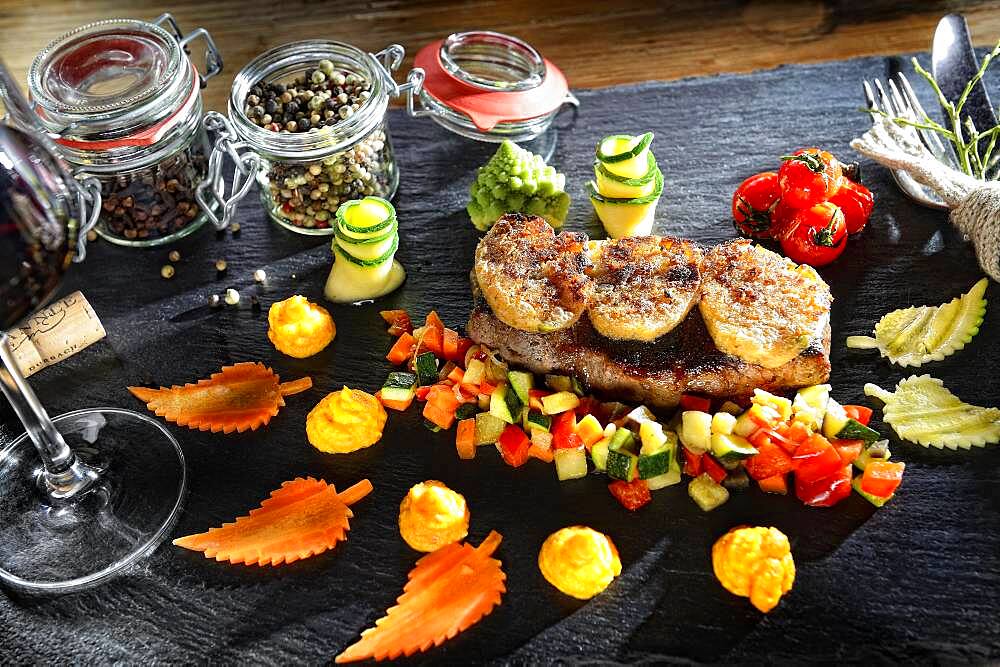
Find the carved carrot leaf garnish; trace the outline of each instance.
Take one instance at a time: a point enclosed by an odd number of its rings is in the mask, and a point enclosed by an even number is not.
[[[360,640],[335,658],[340,663],[369,659],[382,660],[408,656],[439,645],[468,628],[490,613],[501,601],[506,577],[501,568],[501,562],[491,557],[503,538],[493,530],[477,549],[466,543],[453,543],[421,558],[412,571],[396,606],[389,609],[384,617],[376,621],[375,626],[363,632]]]
[[[288,564],[329,550],[346,537],[352,512],[348,506],[365,497],[372,489],[371,481],[364,479],[338,495],[334,485],[311,478],[299,478],[286,482],[246,516],[201,533],[175,539],[172,544],[191,550],[203,552],[205,557],[233,563],[268,565]]]
[[[207,379],[181,386],[163,387],[156,389],[141,387],[128,387],[129,391],[157,415],[177,424],[197,430],[228,433],[254,430],[268,423],[285,404],[284,397],[310,389],[313,383],[308,376],[292,382],[281,383],[279,377],[269,368],[258,362],[245,362],[225,367]]]

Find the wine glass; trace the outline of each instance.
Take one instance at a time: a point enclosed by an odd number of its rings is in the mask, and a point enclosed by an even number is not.
[[[7,110],[6,123],[0,123],[0,387],[27,432],[8,443],[0,442],[0,580],[12,588],[31,593],[69,592],[96,585],[120,573],[152,551],[167,536],[176,521],[186,489],[186,472],[183,453],[177,441],[160,423],[143,414],[113,407],[81,409],[50,418],[19,370],[5,331],[51,297],[70,261],[85,254],[85,230],[100,207],[100,190],[95,182],[77,182],[60,159],[52,142],[34,121],[29,105],[0,61],[0,95]]]

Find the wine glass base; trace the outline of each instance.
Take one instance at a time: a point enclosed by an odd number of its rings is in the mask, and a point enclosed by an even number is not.
[[[136,412],[115,408],[97,408],[74,411],[51,419],[66,441],[84,462],[91,461],[103,468],[100,481],[78,500],[70,503],[52,503],[41,490],[42,462],[27,434],[0,448],[0,581],[19,591],[33,593],[67,593],[94,586],[123,572],[153,551],[172,529],[179,514],[186,489],[186,471],[183,453],[177,441],[159,422]]]

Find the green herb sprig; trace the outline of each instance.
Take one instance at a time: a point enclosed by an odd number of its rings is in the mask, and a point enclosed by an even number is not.
[[[997,44],[983,59],[976,74],[970,79],[957,101],[947,100],[934,76],[923,67],[915,56],[912,60],[914,71],[926,80],[937,97],[939,103],[947,116],[947,125],[943,125],[932,118],[924,111],[918,120],[899,116],[892,116],[883,110],[865,109],[870,113],[876,113],[890,119],[896,124],[934,132],[946,138],[954,148],[959,167],[966,174],[982,180],[996,179],[999,174],[989,175],[1000,160],[1000,153],[994,154],[1000,132],[1000,125],[984,130],[975,127],[969,118],[962,122],[962,112],[972,90],[984,76],[991,63],[1000,53],[1000,40]]]

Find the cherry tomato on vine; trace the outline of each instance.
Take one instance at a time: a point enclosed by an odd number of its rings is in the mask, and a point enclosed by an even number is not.
[[[805,148],[781,157],[782,163],[778,173],[778,177],[783,199],[787,204],[795,208],[808,208],[828,200],[836,193],[843,180],[842,165],[831,153],[815,148]]]
[[[825,265],[833,261],[843,252],[847,242],[847,233],[843,213],[840,208],[830,202],[824,202],[807,209],[800,209],[790,222],[790,226],[781,240],[781,247],[786,256],[798,263],[804,263],[816,267]]]
[[[874,205],[873,195],[869,189],[864,186],[845,178],[839,190],[830,198],[830,202],[840,207],[844,214],[848,234],[855,234],[861,231],[868,222]]]
[[[778,173],[771,171],[757,174],[745,179],[734,192],[732,203],[732,215],[737,231],[742,235],[753,238],[763,239],[775,237],[777,228],[773,214],[778,206],[781,194],[778,182]]]

